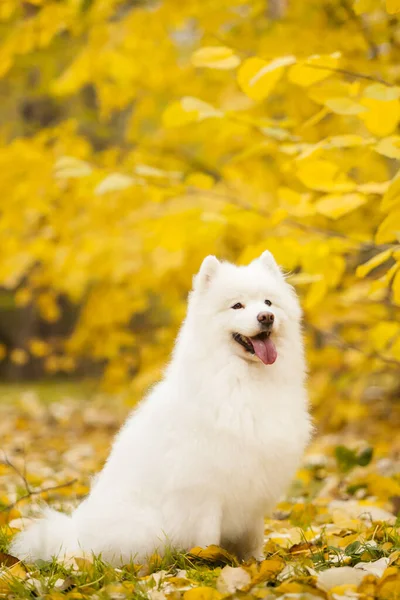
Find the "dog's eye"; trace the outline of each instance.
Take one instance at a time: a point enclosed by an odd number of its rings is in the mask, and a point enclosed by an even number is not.
[[[234,309],[235,309],[235,310],[244,308],[244,306],[239,302],[237,303],[230,308]]]
[[[272,304],[272,302],[270,300],[266,299],[265,302],[266,305],[271,306]]]

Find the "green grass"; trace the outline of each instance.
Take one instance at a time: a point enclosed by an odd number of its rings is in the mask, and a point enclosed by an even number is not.
[[[277,564],[277,569],[266,578],[258,577],[260,567],[253,562],[245,566],[255,586],[254,590],[237,592],[236,597],[277,599],[286,593],[315,593],[316,598],[320,596],[313,573],[342,566],[353,567],[360,562],[369,562],[396,556],[400,548],[400,530],[387,523],[370,523],[350,520],[350,531],[333,526],[332,514],[317,501],[320,491],[329,478],[338,482],[329,493],[329,499],[356,500],[355,496],[349,495],[349,488],[368,494],[368,486],[363,485],[362,473],[373,475],[376,471],[372,450],[366,456],[340,445],[339,461],[334,445],[322,446],[327,460],[324,469],[303,467],[303,479],[299,477],[288,492],[289,501],[277,514],[277,519],[266,521],[267,533],[301,532],[290,545],[270,539],[265,547],[267,561]],[[100,557],[93,557],[92,561],[75,561],[68,565],[53,562],[26,566],[30,578],[24,578],[24,566],[14,577],[12,568],[4,567],[8,583],[2,582],[0,558],[0,598],[16,599],[75,600],[122,600],[126,598],[144,600],[151,595],[154,600],[218,600],[218,580],[225,566],[243,569],[235,558],[220,552],[214,555],[215,562],[201,554],[201,558],[169,548],[162,557],[155,555],[142,566],[131,564],[116,569],[103,562]],[[25,436],[29,453],[40,467],[57,466],[57,475],[62,471],[64,457],[71,444],[87,444],[96,450],[96,462],[87,466],[84,459],[75,458],[74,466],[77,470],[77,480],[88,480],[103,460],[115,429],[124,417],[126,407],[119,400],[100,393],[95,381],[52,381],[47,382],[0,385],[0,408],[5,418],[16,424],[19,438]],[[10,498],[26,495],[17,472],[6,465],[2,476]],[[75,405],[70,417],[56,421],[49,406],[53,401],[71,407],[70,398]],[[41,404],[49,408],[44,413],[29,410],[29,401],[25,406],[23,395],[33,392]],[[12,533],[6,523],[0,527],[0,552],[7,553]],[[49,502],[69,501],[68,511],[76,501],[72,485],[66,496],[50,494]],[[30,498],[17,506],[23,515],[30,514],[34,500]],[[111,423],[92,419],[98,408],[100,414],[118,415]],[[3,446],[14,451],[14,431],[6,432]],[[199,598],[183,598],[187,588],[194,591],[201,587]],[[89,407],[91,415],[89,421],[85,421],[85,412]],[[49,459],[48,448],[57,455]],[[282,591],[282,582],[290,587]],[[18,452],[13,458],[22,460]],[[33,486],[42,486],[39,479]],[[35,430],[36,425],[40,430],[40,437]],[[203,597],[204,587],[209,590]],[[7,495],[1,501],[7,502]]]

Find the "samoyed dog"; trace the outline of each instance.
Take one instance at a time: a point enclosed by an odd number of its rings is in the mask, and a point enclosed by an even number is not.
[[[142,562],[155,551],[162,554],[166,547],[186,550],[196,546],[221,545],[242,559],[263,558],[264,519],[281,497],[297,468],[311,431],[305,387],[305,366],[301,328],[301,310],[294,289],[288,284],[270,252],[266,251],[248,266],[236,266],[211,256],[205,258],[195,279],[189,298],[187,316],[178,335],[171,361],[162,380],[131,415],[116,438],[110,456],[87,497],[70,516],[48,509],[42,518],[14,539],[11,552],[19,558],[30,561],[92,553],[115,565],[131,561]]]

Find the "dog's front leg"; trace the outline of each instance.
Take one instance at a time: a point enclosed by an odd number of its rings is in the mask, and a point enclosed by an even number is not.
[[[262,560],[265,558],[263,549],[264,543],[264,517],[258,517],[246,527],[233,545],[233,550],[240,559],[245,561],[254,558],[257,560]]]
[[[199,546],[204,548],[210,545],[221,545],[221,509],[217,504],[213,505],[212,504],[203,508],[201,516],[198,517],[196,524],[196,529],[193,541],[193,546]]]

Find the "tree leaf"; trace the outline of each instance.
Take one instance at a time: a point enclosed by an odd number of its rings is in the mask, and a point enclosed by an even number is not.
[[[69,178],[78,178],[87,176],[92,173],[92,169],[88,163],[84,161],[74,157],[70,156],[63,156],[56,161],[55,166],[55,176],[60,179]]]
[[[386,0],[386,9],[389,14],[395,14],[399,12],[400,12],[400,0]]]
[[[398,99],[379,99],[368,97],[364,97],[362,103],[367,110],[360,114],[359,118],[363,120],[367,128],[373,134],[382,137],[392,134],[397,128],[400,118],[400,104]]]
[[[103,179],[96,187],[94,191],[95,195],[101,195],[105,194],[109,192],[118,191],[128,188],[135,184],[135,179],[129,176],[123,174],[117,173],[112,173]]]
[[[378,82],[379,83],[374,83],[366,87],[363,92],[363,97],[383,101],[388,101],[395,100],[400,98],[400,86],[388,86]]]
[[[392,136],[381,139],[375,147],[375,151],[384,156],[395,159],[400,159],[400,136]]]
[[[272,91],[283,75],[287,67],[295,62],[294,56],[285,56],[280,58],[275,59],[269,63],[257,57],[250,58],[243,62],[238,72],[237,80],[239,85],[246,95],[256,101],[264,100]]]
[[[317,212],[323,215],[335,220],[355,210],[367,202],[366,196],[359,193],[351,193],[353,194],[335,195],[328,195],[323,197],[315,204]]]
[[[341,55],[337,52],[329,55],[315,55],[311,56],[303,62],[299,62],[290,68],[288,75],[288,80],[299,86],[306,87],[310,86],[328,77],[332,74],[332,70],[339,67]]]
[[[393,249],[387,249],[377,254],[372,258],[365,263],[357,267],[356,272],[357,277],[363,278],[374,269],[378,267],[387,261],[392,255]]]
[[[400,268],[396,273],[393,279],[392,284],[392,288],[393,302],[399,306],[400,306]]]
[[[211,105],[197,98],[186,96],[179,101],[174,103],[167,107],[163,114],[163,123],[165,127],[174,127],[186,125],[193,122],[197,122],[209,118],[220,118],[224,115],[222,112]]]
[[[341,98],[331,98],[325,101],[325,105],[333,112],[340,115],[356,115],[366,111],[366,107],[360,104],[349,98],[339,97]]]
[[[198,49],[192,56],[191,61],[194,66],[199,67],[203,67],[226,70],[236,68],[240,63],[239,57],[235,54],[231,48],[224,46],[208,46]]]
[[[216,589],[211,587],[202,586],[185,591],[183,598],[185,600],[220,600],[224,595]]]
[[[381,223],[378,228],[376,235],[376,242],[379,244],[396,241],[400,241],[400,206],[391,211],[387,216]]]
[[[301,182],[307,187],[314,190],[323,191],[341,191],[345,192],[353,190],[356,185],[345,174],[340,172],[338,165],[330,161],[319,159],[307,159],[298,162],[296,173]]]

